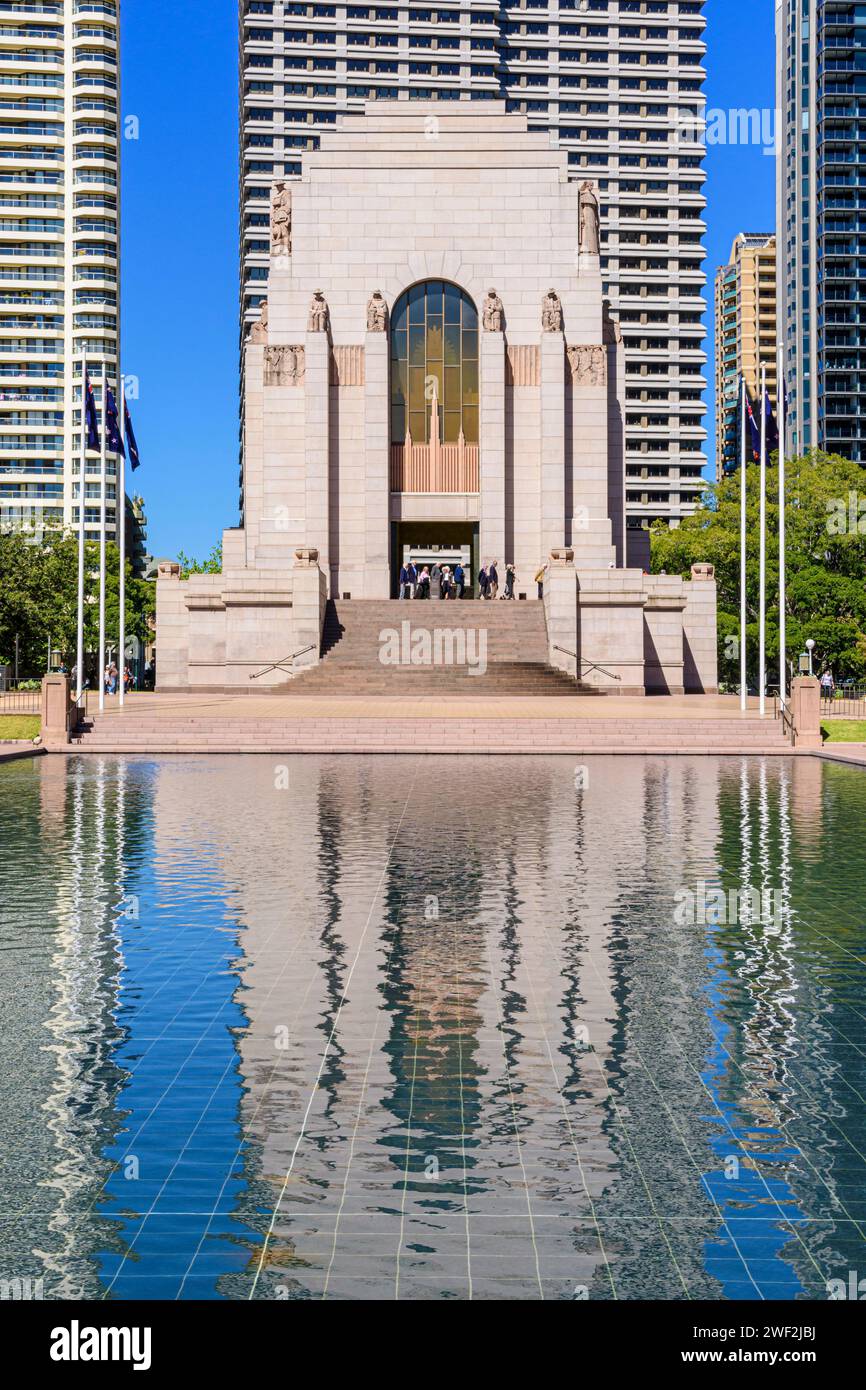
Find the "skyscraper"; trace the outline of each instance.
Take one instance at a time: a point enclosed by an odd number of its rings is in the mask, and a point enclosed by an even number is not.
[[[775,411],[777,364],[776,282],[776,239],[774,235],[741,233],[734,240],[728,264],[717,269],[715,284],[715,385],[716,407],[716,473],[718,479],[737,470],[741,459],[740,421],[739,409],[741,376],[745,376],[747,389],[753,401],[759,400],[761,367],[766,367],[768,392]]]
[[[114,0],[0,0],[0,529],[23,528],[38,536],[53,528],[77,526],[81,451],[81,354],[88,353],[96,399],[103,360],[113,384],[117,378],[119,317],[119,78],[118,3]],[[90,454],[85,479],[86,524],[89,536],[99,535],[99,458]],[[114,537],[114,463],[108,462],[107,534]]]
[[[501,5],[450,0],[426,4],[360,5],[241,0],[241,331],[256,318],[267,280],[269,195],[273,180],[300,175],[302,151],[317,148],[319,132],[335,127],[338,116],[380,99],[477,102],[505,97],[508,110],[526,114],[532,128],[545,128],[568,153],[571,177],[598,179],[603,218],[602,272],[627,347],[626,456],[628,522],[638,526],[660,518],[675,522],[694,508],[702,492],[704,388],[703,143],[679,139],[684,119],[702,103],[704,0],[504,0]]]
[[[843,0],[776,0],[777,104],[782,116],[777,191],[779,317],[787,349],[786,368],[790,449],[801,452],[815,446],[866,463],[866,349],[863,345],[866,243],[862,234],[866,201],[860,173],[866,113],[866,10]]]

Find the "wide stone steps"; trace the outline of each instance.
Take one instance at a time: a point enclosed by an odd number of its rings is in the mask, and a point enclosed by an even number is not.
[[[317,694],[405,697],[455,695],[580,696],[600,693],[550,666],[543,605],[516,601],[431,601],[331,600],[326,609],[320,662],[278,687],[280,693],[302,696]],[[417,643],[425,632],[432,661],[418,661]],[[457,635],[450,641],[442,636],[445,632]]]
[[[482,711],[468,709],[459,717],[382,718],[328,714],[325,708],[318,714],[286,719],[189,716],[97,715],[73,743],[73,750],[108,753],[225,753],[358,752],[450,753],[454,752],[608,754],[785,754],[792,751],[777,722],[754,719],[612,719],[531,717],[486,717]]]

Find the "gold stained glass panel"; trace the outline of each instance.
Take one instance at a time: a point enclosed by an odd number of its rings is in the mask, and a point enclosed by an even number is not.
[[[413,287],[399,298],[391,312],[391,440],[400,444],[405,436],[406,404],[412,437],[417,443],[428,442],[432,379],[437,380],[440,403],[440,429],[442,442],[457,442],[461,428],[467,443],[478,443],[478,318],[474,304],[458,286],[442,281],[427,281]]]

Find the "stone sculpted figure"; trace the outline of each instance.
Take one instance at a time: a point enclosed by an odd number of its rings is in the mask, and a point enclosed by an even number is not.
[[[327,332],[329,327],[329,311],[322,289],[317,289],[314,293],[310,306],[307,328],[308,332]]]
[[[304,383],[305,371],[305,348],[300,345],[278,345],[267,347],[265,353],[264,386],[298,386]]]
[[[581,183],[579,197],[580,203],[579,249],[581,253],[596,256],[600,254],[600,228],[599,205],[592,183],[587,181]]]
[[[503,305],[495,289],[491,288],[488,292],[483,308],[482,320],[484,331],[493,332],[501,332],[503,325]]]
[[[291,190],[283,180],[274,184],[271,193],[271,250],[273,255],[291,255],[292,208],[292,197]]]
[[[604,345],[579,345],[568,347],[567,356],[571,369],[574,386],[591,387],[601,387],[607,384],[607,353]]]
[[[369,302],[367,308],[367,332],[385,332],[387,325],[387,306],[381,291],[375,290]]]
[[[262,303],[260,309],[260,319],[252,324],[248,335],[250,344],[266,344],[268,341],[268,302],[266,298]]]
[[[558,296],[554,290],[550,289],[544,298],[542,309],[542,331],[547,332],[558,332],[562,330],[562,307]]]

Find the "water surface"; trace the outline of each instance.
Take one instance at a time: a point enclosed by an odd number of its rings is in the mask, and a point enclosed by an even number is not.
[[[45,1298],[408,1299],[827,1298],[828,1282],[866,1273],[866,930],[864,918],[866,775],[814,759],[596,758],[577,768],[572,758],[305,757],[49,758],[0,766],[0,981],[4,1064],[0,1073],[0,1281],[41,1280]],[[767,912],[706,910],[714,890],[763,890]]]

